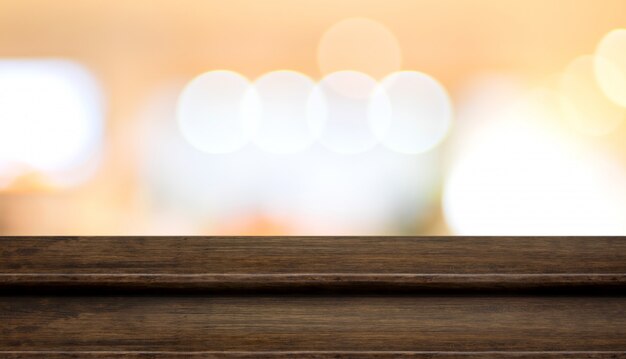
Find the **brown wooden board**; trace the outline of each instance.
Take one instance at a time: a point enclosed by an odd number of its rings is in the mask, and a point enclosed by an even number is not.
[[[0,242],[0,358],[293,358],[626,358],[626,237],[613,237],[5,237]]]

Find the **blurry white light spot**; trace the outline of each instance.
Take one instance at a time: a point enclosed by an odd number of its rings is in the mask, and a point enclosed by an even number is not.
[[[212,71],[198,76],[187,85],[180,96],[178,103],[177,116],[180,131],[184,137],[192,146],[206,153],[227,153],[235,151],[244,146],[250,139],[254,124],[254,114],[258,112],[258,101],[248,80],[236,73],[228,71]]]
[[[177,95],[181,90],[176,87],[152,97],[142,119],[138,132],[146,135],[138,144],[141,148],[142,189],[146,191],[146,201],[159,217],[152,220],[175,222],[167,226],[166,231],[184,225],[181,230],[219,235],[225,226],[232,226],[230,234],[275,234],[278,227],[283,234],[300,235],[373,235],[406,233],[428,221],[433,213],[441,169],[436,150],[419,157],[398,155],[381,147],[353,156],[338,155],[320,146],[312,146],[292,156],[276,156],[256,146],[248,146],[234,153],[217,156],[208,156],[190,146],[176,130],[175,111]],[[260,218],[264,218],[272,224],[269,228],[261,226],[249,232],[249,226]]]
[[[100,90],[93,76],[82,66],[74,62],[63,60],[13,60],[0,62],[0,169],[3,163],[55,175],[72,169],[88,160],[99,146],[102,134],[102,100]]]
[[[325,75],[338,71],[351,70],[362,72],[379,79],[392,72],[399,70],[401,65],[401,53],[399,44],[393,33],[383,25],[373,20],[362,18],[351,18],[339,22],[331,27],[322,37],[318,49],[318,61],[321,72]]]
[[[425,74],[417,72],[406,71],[393,74],[383,80],[382,85],[390,101],[392,112],[389,128],[384,132],[380,134],[383,143],[389,148],[400,153],[413,154],[425,152],[436,146],[446,135],[450,127],[452,115],[451,103],[445,89],[433,78]]]
[[[595,57],[595,72],[599,84],[606,95],[614,102],[622,107],[626,107],[626,29],[618,29],[610,32],[601,40],[596,50]]]
[[[377,141],[376,133],[384,132],[391,116],[391,110],[388,98],[374,79],[362,73],[351,71],[341,71],[329,75],[322,79],[316,89],[315,95],[321,97],[326,105],[326,118],[324,128],[320,137],[320,142],[326,147],[338,153],[345,154],[352,154],[366,151],[376,145]]]
[[[443,200],[443,205],[446,221],[455,234],[465,235],[626,235],[626,191],[622,185],[626,180],[626,175],[619,165],[585,148],[580,148],[543,128],[542,124],[552,120],[546,117],[558,115],[554,110],[559,97],[539,92],[530,107],[516,109],[509,115],[481,128],[472,144],[458,150],[458,157],[446,181]]]
[[[274,187],[275,197],[285,196],[285,188],[291,188],[293,193],[289,195],[283,206],[285,215],[290,217],[297,234],[318,235],[352,235],[397,234],[413,226],[418,227],[427,219],[434,206],[432,193],[437,190],[440,174],[436,157],[427,155],[416,158],[412,156],[400,156],[383,148],[376,148],[368,152],[351,156],[341,156],[323,151],[309,151],[305,161],[298,161],[296,169],[289,172],[293,178],[283,179],[284,185]]]
[[[620,125],[626,114],[623,108],[610,101],[599,87],[594,71],[594,58],[590,56],[584,56],[575,60],[565,69],[560,82],[560,90],[562,97],[562,105],[565,118],[579,131],[585,134],[598,136],[608,134]]]
[[[267,74],[256,81],[254,85],[260,104],[256,129],[253,142],[261,148],[271,153],[292,153],[302,150],[311,145],[318,135],[323,125],[325,113],[325,106],[319,97],[312,96],[316,84],[309,78],[296,72],[288,71],[276,71]]]

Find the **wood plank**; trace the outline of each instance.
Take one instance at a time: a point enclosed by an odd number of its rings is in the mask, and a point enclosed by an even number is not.
[[[100,352],[92,352],[76,351],[72,352],[43,351],[39,352],[0,352],[3,358],[12,359],[92,359],[113,358],[136,359],[221,359],[291,359],[295,358],[308,359],[390,359],[394,358],[419,359],[560,359],[618,359],[626,357],[626,351],[602,352],[595,351],[575,352],[570,351],[564,352],[560,351],[550,352],[499,352],[495,351],[481,352],[425,352],[421,351],[403,352],[366,352],[362,351],[354,352],[303,351],[279,352],[218,352],[214,351],[202,352],[160,352],[156,351],[142,352],[116,352],[112,351]]]
[[[390,288],[437,289],[443,288],[474,289],[558,288],[576,286],[626,287],[626,238],[622,237],[0,237],[0,286],[93,286],[139,288],[236,289],[253,290],[285,287],[351,289],[368,286],[372,289]]]
[[[282,352],[306,351],[321,352],[486,352],[550,352],[559,351],[582,352],[620,352],[626,349],[626,297],[442,296],[140,296],[117,297],[0,297],[0,351],[62,351],[201,352],[205,351]]]
[[[375,359],[392,358],[449,359],[472,358],[582,358],[595,359],[626,358],[626,237],[157,237],[0,237],[0,358],[151,358],[358,358]]]

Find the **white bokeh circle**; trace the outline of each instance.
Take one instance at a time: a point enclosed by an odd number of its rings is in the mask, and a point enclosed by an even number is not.
[[[177,109],[177,118],[179,129],[184,137],[192,146],[204,152],[213,154],[228,153],[238,150],[248,143],[253,132],[255,115],[258,111],[258,100],[248,80],[235,72],[219,70],[207,72],[193,79],[184,89],[179,97]]]
[[[452,107],[447,93],[441,84],[430,76],[420,72],[408,71],[401,71],[393,74],[385,78],[381,84],[391,104],[391,117],[387,130],[379,134],[383,144],[394,151],[407,154],[416,154],[426,152],[440,143],[448,132],[452,121]]]

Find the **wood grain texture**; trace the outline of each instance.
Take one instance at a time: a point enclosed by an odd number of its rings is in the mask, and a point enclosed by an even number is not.
[[[132,296],[128,297],[0,297],[0,351],[59,350],[107,351],[113,348],[123,351],[287,351],[449,351],[453,352],[480,351],[617,351],[626,349],[626,298],[594,297],[488,297],[370,296],[253,296],[246,297],[196,296],[153,297]]]
[[[139,359],[192,358],[279,358],[334,359],[353,358],[377,359],[398,358],[444,359],[546,358],[595,359],[626,358],[626,237],[193,237],[0,237],[0,358],[135,358]]]
[[[393,358],[420,359],[542,359],[618,359],[626,357],[626,352],[622,351],[610,352],[570,352],[499,352],[495,351],[483,352],[425,352],[421,351],[407,352],[367,352],[363,351],[353,352],[336,352],[320,351],[310,352],[306,351],[278,352],[218,352],[214,351],[204,352],[159,352],[155,351],[143,352],[67,352],[44,351],[46,352],[0,352],[0,356],[9,359],[39,359],[43,358],[56,359],[91,359],[114,358],[137,359],[164,359],[168,358],[179,359],[288,359],[296,358],[309,359],[389,359]]]
[[[353,290],[368,286],[372,289],[476,289],[557,288],[575,286],[622,288],[626,285],[626,239],[618,237],[292,237],[0,237],[0,286],[101,286],[110,288],[201,289],[230,289],[257,290],[287,287],[291,289],[324,288]]]
[[[425,352],[421,351],[409,352],[360,352],[309,352],[305,351],[285,352],[158,352],[62,352],[46,351],[44,352],[0,352],[1,358],[14,359],[39,359],[43,358],[58,359],[100,359],[104,358],[145,359],[164,359],[168,358],[181,359],[289,359],[297,358],[310,359],[433,359],[567,359],[618,359],[626,357],[626,352],[622,351],[608,352],[496,352]]]

